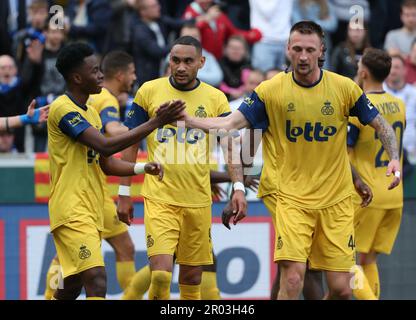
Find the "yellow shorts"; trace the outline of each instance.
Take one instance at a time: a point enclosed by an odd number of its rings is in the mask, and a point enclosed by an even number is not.
[[[321,209],[311,209],[298,207],[287,202],[283,199],[278,197],[276,209],[276,241],[274,261],[285,260],[303,262],[309,261],[309,268],[331,271],[345,272],[349,272],[351,267],[355,264],[355,255],[354,228],[353,224],[354,212],[351,196],[330,207]]]
[[[121,222],[118,218],[117,211],[115,204],[112,198],[108,196],[109,197],[105,197],[104,206],[104,230],[102,234],[102,238],[105,239],[111,238],[128,231],[128,227],[125,223]]]
[[[79,221],[72,221],[61,226],[52,231],[54,241],[58,257],[61,265],[64,278],[73,275],[78,274],[93,267],[104,266],[104,262],[101,250],[101,233],[94,224],[90,224]]]
[[[388,209],[364,208],[359,207],[355,213],[354,226],[355,228],[357,251],[363,253],[367,253],[371,251],[374,251],[378,253],[390,254],[400,227],[402,212],[402,208]]]
[[[144,198],[144,219],[146,235],[147,253],[149,257],[161,254],[165,254],[176,255],[176,263],[179,264],[195,266],[213,264],[211,234],[211,207],[194,208],[182,207],[162,203]]]
[[[268,194],[262,197],[262,200],[268,211],[272,219],[273,225],[275,229],[276,227],[276,209],[277,197],[278,197],[276,193],[271,193],[273,194]]]

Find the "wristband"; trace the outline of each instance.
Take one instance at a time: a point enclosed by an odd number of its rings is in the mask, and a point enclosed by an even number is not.
[[[118,195],[121,196],[130,196],[130,186],[121,185],[119,186]]]
[[[235,191],[239,190],[244,192],[245,194],[245,187],[243,183],[241,182],[235,182],[233,185],[233,190]]]
[[[39,122],[40,114],[40,110],[35,108],[33,116],[31,117],[26,114],[22,115],[20,115],[20,121],[21,121],[23,125],[30,124],[36,124]]]
[[[141,174],[145,172],[144,168],[145,168],[146,163],[142,162],[137,162],[134,167],[134,172],[136,175]]]

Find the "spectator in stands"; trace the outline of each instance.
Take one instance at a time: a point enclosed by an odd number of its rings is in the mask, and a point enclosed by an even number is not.
[[[361,25],[360,27],[356,28],[351,24],[347,32],[347,37],[346,41],[342,43],[335,47],[332,54],[331,65],[333,71],[340,74],[353,79],[357,73],[358,67],[358,62],[362,55],[365,49],[370,46],[369,44],[369,40],[367,31],[365,27]]]
[[[369,1],[371,16],[372,18],[368,22],[369,32],[370,38],[370,42],[372,47],[382,49],[384,48],[385,37],[388,31],[399,28],[403,25],[400,20],[401,1],[381,0],[371,0]]]
[[[193,1],[191,0],[160,0],[162,15],[167,15],[175,18],[179,18],[183,16],[183,12],[184,14],[186,7]]]
[[[120,50],[129,51],[131,43],[131,19],[133,18],[134,14],[136,0],[111,0],[110,4],[112,12],[112,18],[109,35],[110,39],[110,46],[111,50]]]
[[[295,0],[293,13],[292,16],[292,24],[304,20],[310,20],[315,22],[319,24],[322,28],[325,33],[325,45],[326,47],[324,68],[329,70],[330,66],[330,54],[332,49],[331,40],[330,34],[336,30],[337,26],[337,18],[335,14],[334,8],[331,3],[328,2],[328,0]]]
[[[223,79],[223,73],[221,68],[219,64],[214,55],[202,48],[202,54],[205,58],[205,63],[203,68],[198,71],[198,78],[202,81],[207,83],[215,87],[219,87]],[[201,41],[201,36],[199,30],[195,24],[187,24],[181,29],[180,36],[184,36],[186,35],[191,36]]]
[[[250,0],[250,13],[251,27],[259,29],[262,34],[262,40],[253,45],[252,58],[252,64],[254,68],[259,69],[265,72],[270,69],[275,68],[285,69],[286,65],[286,48],[291,26],[291,18],[293,6],[293,0]]]
[[[331,34],[331,39],[333,47],[335,47],[342,42],[346,40],[347,31],[349,27],[350,23],[357,24],[359,25],[363,23],[367,25],[370,18],[370,9],[369,5],[368,0],[330,0],[330,2],[334,8],[335,13],[338,20],[338,26],[336,31]],[[362,22],[362,16],[365,19]]]
[[[112,13],[109,1],[105,0],[70,0],[67,11],[69,18],[69,23],[65,27],[70,39],[81,41],[83,40],[92,45],[97,53],[102,55],[108,51],[110,42],[109,28],[112,16]]]
[[[58,96],[64,93],[65,87],[65,81],[55,66],[58,53],[63,45],[65,35],[63,29],[58,29],[49,26],[45,34],[46,39],[45,43],[45,47],[40,54],[37,61],[26,61],[26,72],[33,72],[37,70],[41,73],[38,75],[33,75],[37,78],[40,78],[40,82],[36,83],[34,90],[36,95],[37,107],[49,104]],[[32,126],[32,132],[34,136],[34,152],[45,152],[47,147],[47,130],[46,123],[43,123]],[[41,64],[41,69],[37,68],[34,64]]]
[[[38,77],[41,73],[40,71],[41,65],[37,63],[41,46],[38,40],[34,40],[29,46],[26,51],[28,59],[33,62],[34,73],[27,72],[28,68],[27,66],[23,65],[20,76],[18,76],[16,63],[12,57],[6,55],[0,56],[0,117],[7,117],[25,113],[27,103],[31,97],[33,88],[40,80]],[[24,128],[19,128],[14,131],[15,137],[14,144],[19,152],[24,152]]]
[[[416,165],[416,88],[405,81],[406,77],[406,73],[405,62],[402,56],[398,54],[392,56],[392,64],[390,73],[383,86],[385,91],[403,100],[406,106],[406,128],[403,135],[403,148],[406,149],[409,162]]]
[[[223,10],[231,21],[235,27],[245,30],[250,30],[250,6],[248,0],[221,0],[216,2],[220,4],[221,10]]]
[[[136,5],[137,15],[133,18],[132,25],[132,54],[135,61],[138,83],[140,85],[147,81],[160,77],[163,64],[164,58],[168,53],[170,49],[168,43],[168,35],[170,31],[175,30],[179,31],[182,26],[187,23],[194,23],[195,19],[184,20],[176,19],[166,16],[161,16],[161,8],[158,0],[137,0]]]
[[[17,151],[14,145],[14,136],[12,133],[4,132],[0,132],[0,153],[13,153],[17,152]]]
[[[249,97],[254,90],[261,82],[265,80],[265,76],[263,72],[259,70],[255,69],[252,69],[247,71],[247,76],[244,83],[244,89],[243,94],[241,97],[234,100],[230,101],[230,107],[233,112],[237,110],[246,97]]]
[[[202,45],[205,49],[213,54],[218,60],[222,58],[223,52],[223,46],[230,36],[235,35],[239,35],[245,38],[248,43],[253,44],[261,39],[261,33],[258,29],[244,30],[236,28],[225,14],[220,10],[219,6],[215,4],[213,0],[195,0],[185,9],[184,18],[188,19],[200,17],[197,21],[197,25],[201,32]]]
[[[416,37],[416,0],[404,0],[401,7],[401,13],[400,17],[403,24],[403,27],[399,29],[393,30],[387,33],[385,41],[384,48],[391,54],[400,54],[406,57],[410,52],[412,43]]]
[[[224,75],[224,79],[220,86],[220,90],[224,92],[230,100],[238,99],[239,97],[243,96],[245,88],[244,87],[244,83],[247,76],[250,65],[248,58],[248,48],[247,43],[243,37],[236,35],[229,37],[224,50],[224,56],[220,61],[220,65]]]
[[[16,60],[18,67],[20,68],[26,56],[26,49],[32,41],[37,40],[42,44],[46,43],[45,42],[45,37],[43,33],[48,21],[49,9],[48,0],[33,0],[29,8],[29,12],[30,26],[26,28],[21,30],[14,35],[13,40],[13,44],[12,53]]]
[[[412,42],[411,50],[409,56],[405,59],[406,65],[406,83],[416,85],[416,40]]]

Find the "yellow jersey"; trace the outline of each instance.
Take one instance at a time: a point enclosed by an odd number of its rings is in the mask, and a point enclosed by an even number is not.
[[[158,161],[164,165],[164,176],[162,182],[155,176],[146,175],[141,193],[143,197],[173,205],[187,207],[204,207],[212,204],[210,182],[210,165],[209,156],[212,145],[216,140],[211,138],[200,129],[186,129],[182,127],[174,127],[170,125],[166,125],[153,131],[146,139],[148,151],[148,161]],[[224,94],[215,88],[203,82],[198,82],[197,86],[190,90],[181,90],[175,87],[171,78],[162,78],[144,83],[136,94],[132,108],[126,116],[125,125],[131,129],[145,122],[150,118],[154,117],[159,106],[167,101],[180,99],[186,102],[186,112],[191,115],[202,118],[223,116],[230,113],[230,107]]]
[[[263,135],[262,140],[263,148],[262,146],[263,166],[261,173],[259,186],[258,191],[258,197],[261,198],[269,194],[276,193],[277,191],[277,171],[276,173],[277,168],[276,159],[277,155],[275,151],[275,147],[272,135],[268,129]]]
[[[105,128],[106,124],[113,121],[118,122],[120,121],[120,110],[119,103],[116,97],[106,88],[102,88],[101,94],[90,95],[86,105],[92,105],[98,113],[101,119],[104,134],[105,132]]]
[[[80,221],[95,224],[98,230],[103,230],[103,215],[102,211],[104,200],[104,191],[102,183],[102,171],[99,164],[98,153],[77,141],[77,137],[88,128],[92,126],[98,130],[102,129],[99,114],[91,107],[79,105],[68,95],[62,95],[51,104],[47,123],[48,131],[48,147],[50,167],[51,191],[49,203],[49,210],[51,231],[64,224],[73,221]]]
[[[403,186],[402,184],[391,190],[387,190],[392,181],[392,177],[386,177],[386,170],[389,162],[389,158],[378,136],[373,128],[364,126],[352,118],[348,127],[348,146],[354,148],[350,154],[350,159],[352,164],[357,170],[361,177],[369,186],[372,190],[373,194],[373,199],[369,206],[373,208],[387,209],[400,208],[403,206]],[[403,164],[403,133],[405,129],[405,105],[402,100],[382,91],[383,92],[369,93],[366,95],[372,103],[392,127],[395,131],[399,148],[400,158],[401,164]],[[362,203],[358,196],[353,198],[355,203]]]
[[[294,79],[293,72],[281,73],[259,85],[251,96],[245,100],[239,109],[253,128],[270,130],[276,149],[275,163],[277,167],[277,193],[287,201],[300,207],[317,209],[329,207],[352,195],[353,191],[352,179],[346,143],[348,118],[352,116],[358,117],[361,123],[366,124],[372,121],[378,114],[377,109],[373,107],[360,88],[350,79],[322,69],[320,77],[316,83],[308,86],[303,86]]]

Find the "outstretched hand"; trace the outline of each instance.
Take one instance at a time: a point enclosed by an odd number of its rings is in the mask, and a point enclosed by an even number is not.
[[[166,102],[159,106],[159,107],[156,112],[156,119],[159,123],[159,127],[182,119],[183,115],[183,110],[184,110],[186,106],[184,101],[180,100],[176,100],[172,101]]]

